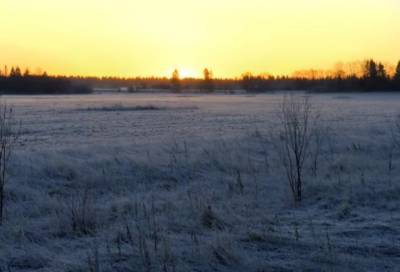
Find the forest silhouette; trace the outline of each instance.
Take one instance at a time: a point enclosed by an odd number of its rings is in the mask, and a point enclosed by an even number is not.
[[[110,88],[135,92],[153,90],[168,91],[180,93],[185,92],[202,92],[211,93],[217,91],[228,91],[243,90],[247,92],[260,93],[281,90],[293,91],[298,90],[320,92],[385,91],[400,91],[400,60],[395,67],[370,59],[362,62],[342,63],[337,63],[332,70],[319,70],[313,69],[296,71],[290,76],[275,76],[268,74],[255,75],[249,72],[245,73],[239,78],[214,78],[212,70],[206,67],[203,71],[203,78],[180,78],[179,70],[175,69],[170,78],[164,77],[136,77],[132,78],[110,77],[57,76],[51,76],[46,73],[32,74],[27,68],[23,73],[19,67],[12,67],[9,71],[6,66],[0,72],[0,93],[5,94],[61,94],[88,93],[97,88]]]

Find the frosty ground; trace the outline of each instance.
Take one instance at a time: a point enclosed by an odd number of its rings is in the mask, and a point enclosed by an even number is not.
[[[393,151],[392,169],[389,165],[392,148],[391,122],[400,112],[400,94],[309,94],[314,108],[319,111],[321,123],[329,132],[323,142],[316,173],[307,165],[303,202],[299,205],[294,205],[278,150],[279,108],[282,102],[283,93],[262,95],[103,94],[62,96],[4,96],[3,100],[13,107],[16,120],[21,121],[20,137],[12,158],[6,190],[6,220],[0,228],[0,271],[340,271],[400,271],[400,150]]]

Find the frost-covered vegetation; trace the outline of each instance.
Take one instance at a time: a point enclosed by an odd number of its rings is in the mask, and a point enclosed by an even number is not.
[[[304,101],[305,93],[285,101],[283,94],[249,96],[245,95],[135,95],[43,96],[10,96],[5,99],[14,109],[14,119],[22,121],[18,141],[8,166],[8,181],[5,188],[6,206],[3,223],[0,227],[0,271],[328,271],[396,271],[400,266],[400,121],[400,96],[396,94],[346,94],[312,95]],[[295,130],[293,124],[308,142],[301,155],[301,200],[291,190],[290,181],[298,182],[299,175],[288,166],[294,160],[296,171],[296,153],[288,141]],[[303,128],[307,111],[307,129]]]

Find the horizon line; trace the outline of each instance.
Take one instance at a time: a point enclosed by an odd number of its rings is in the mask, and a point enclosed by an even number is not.
[[[378,61],[373,58],[365,58],[362,60],[357,60],[344,62],[338,61],[330,68],[308,68],[296,69],[289,73],[274,73],[266,71],[257,73],[250,70],[245,70],[238,75],[232,76],[213,76],[213,79],[218,80],[238,80],[242,78],[246,75],[250,75],[252,76],[269,78],[267,77],[282,78],[299,78],[301,73],[314,73],[316,74],[315,78],[322,78],[331,77],[338,72],[345,74],[348,76],[356,76],[361,73],[366,63],[371,60],[375,61],[378,64],[382,64],[386,70],[387,74],[391,76],[395,73],[396,66],[400,66],[400,59],[398,62]],[[169,75],[152,74],[154,75],[131,75],[129,76],[105,74],[100,75],[68,73],[52,73],[51,71],[38,67],[33,69],[28,66],[11,65],[5,64],[7,65],[0,65],[0,76],[6,76],[10,74],[11,70],[19,68],[22,75],[27,71],[33,76],[38,76],[46,74],[47,76],[54,77],[79,78],[113,79],[170,79],[172,75],[172,71]],[[201,69],[194,75],[180,76],[180,80],[199,80],[204,78],[203,72],[206,68],[213,73],[215,70],[206,66]],[[352,66],[352,70],[357,69],[357,71],[348,72],[344,70],[350,68],[344,66]],[[171,71],[177,70],[179,74],[186,69],[183,69],[176,68]]]

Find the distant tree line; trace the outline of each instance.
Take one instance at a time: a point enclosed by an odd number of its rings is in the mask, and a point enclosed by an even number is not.
[[[158,89],[162,89],[174,92],[203,92],[244,90],[248,92],[264,92],[282,90],[303,90],[321,92],[337,91],[341,92],[354,91],[400,91],[400,62],[394,67],[371,59],[363,62],[340,63],[336,64],[334,69],[330,70],[317,70],[313,69],[294,72],[292,76],[275,76],[267,74],[258,75],[254,75],[250,73],[244,73],[241,78],[229,79],[214,78],[212,70],[205,68],[203,71],[203,78],[180,78],[179,71],[175,69],[170,78],[141,78],[118,80],[118,84],[131,84],[139,87],[135,90]],[[100,81],[111,83],[106,78]]]
[[[65,77],[60,77],[48,76],[46,72],[39,74],[31,74],[27,68],[23,73],[19,67],[12,67],[9,73],[6,66],[3,71],[0,71],[0,93],[3,94],[60,94],[83,93],[89,93],[91,90],[87,84],[80,83],[80,84],[69,78]]]
[[[259,75],[255,76],[250,73],[243,74],[241,81],[243,89],[249,92],[261,92],[277,90],[293,90],[328,91],[400,91],[400,61],[394,69],[390,66],[390,72],[384,64],[371,59],[360,63],[350,63],[346,72],[343,64],[338,64],[333,71],[312,70],[314,69],[295,72],[292,77],[285,76],[277,77],[269,75]]]
[[[51,94],[74,93],[86,93],[96,88],[103,89],[125,89],[131,92],[150,91],[180,92],[199,92],[210,93],[216,91],[223,91],[228,92],[241,90],[258,93],[281,90],[302,90],[320,92],[336,91],[340,92],[355,91],[400,91],[400,61],[395,67],[371,59],[363,62],[339,63],[331,70],[317,70],[313,69],[297,71],[291,76],[275,76],[267,74],[257,75],[250,73],[245,73],[239,78],[215,78],[211,69],[207,68],[203,69],[203,78],[181,78],[179,72],[176,68],[170,77],[134,77],[130,78],[118,77],[81,77],[49,76],[45,73],[32,74],[26,69],[23,73],[19,67],[11,68],[9,72],[5,69],[0,71],[0,93],[21,93],[32,94],[47,93]]]

